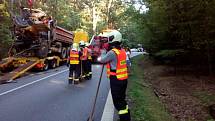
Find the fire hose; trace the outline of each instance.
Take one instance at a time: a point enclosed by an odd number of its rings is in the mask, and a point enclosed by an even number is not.
[[[87,121],[93,121],[94,114],[96,105],[96,101],[97,101],[98,94],[100,87],[101,82],[104,69],[104,65],[102,65],[102,68],[99,80],[97,87],[96,93],[93,104],[92,110],[91,110],[89,118],[88,117]]]

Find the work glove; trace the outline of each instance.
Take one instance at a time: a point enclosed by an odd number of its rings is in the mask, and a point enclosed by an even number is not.
[[[104,57],[106,55],[107,51],[108,50],[102,49],[101,52],[101,57],[100,55],[97,59],[98,62],[101,62],[102,57]]]
[[[98,60],[96,61],[101,62],[101,56],[96,59]]]

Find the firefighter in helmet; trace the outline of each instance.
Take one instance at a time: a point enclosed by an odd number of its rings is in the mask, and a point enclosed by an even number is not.
[[[82,79],[86,79],[87,75],[87,63],[88,51],[85,47],[85,42],[83,41],[81,41],[79,42],[80,48],[82,55],[80,58],[81,62],[81,77]]]
[[[91,49],[89,47],[90,44],[87,42],[85,44],[85,48],[87,51],[87,56],[86,69],[86,75],[87,73],[86,77],[87,79],[91,79],[92,77],[92,62]]]
[[[116,30],[113,30],[113,31],[106,34],[106,33],[100,36],[105,37],[107,37],[109,41],[109,45],[108,52],[102,52],[102,55],[97,59],[99,62],[107,64],[107,74],[110,80],[110,84],[113,101],[115,107],[118,111],[118,116],[119,114],[120,121],[130,121],[130,112],[127,103],[125,99],[126,95],[127,82],[128,77],[126,61],[126,54],[125,50],[121,48],[122,38],[122,36],[120,32]]]
[[[69,58],[69,66],[70,64],[69,69],[69,84],[74,83],[72,84],[76,84],[79,83],[80,71],[80,59],[81,53],[79,52],[79,48],[77,43],[73,43],[73,44],[70,51]]]

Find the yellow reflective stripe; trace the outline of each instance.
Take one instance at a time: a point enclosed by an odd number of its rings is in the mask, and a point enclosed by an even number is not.
[[[120,53],[118,49],[112,49],[118,56]]]
[[[128,110],[120,110],[118,114],[120,115],[125,114],[129,113],[128,112]]]
[[[121,110],[117,113],[120,115],[129,113],[128,112],[128,105],[126,105],[126,109],[122,110]]]
[[[72,64],[80,64],[76,62],[71,62],[73,63],[69,63]]]
[[[92,72],[89,72],[89,74],[92,74]]]
[[[79,60],[70,60],[70,62],[79,62]]]
[[[69,77],[69,79],[74,79],[71,77]]]
[[[122,60],[121,62],[120,60],[120,65],[125,65],[126,64],[126,60]]]
[[[73,60],[69,62],[71,63],[69,64],[79,64],[79,61],[75,60]]]
[[[119,79],[125,77],[129,76],[128,75],[127,73],[125,74],[121,74],[117,75],[118,80]]]
[[[74,81],[79,81],[79,79],[74,79]]]
[[[79,55],[70,55],[70,57],[79,57]]]
[[[125,69],[120,69],[116,70],[116,73],[126,72],[127,70],[127,68],[123,68]]]

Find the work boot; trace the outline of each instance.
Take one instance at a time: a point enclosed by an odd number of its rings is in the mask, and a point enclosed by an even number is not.
[[[91,80],[92,77],[92,72],[89,72],[89,76]]]
[[[79,79],[74,79],[74,84],[79,84]]]
[[[69,77],[68,82],[70,84],[72,84],[73,80],[73,78],[71,77]]]
[[[73,80],[72,79],[68,79],[68,83],[71,84],[72,84]]]
[[[79,84],[79,81],[74,81],[74,84]]]
[[[119,115],[120,121],[131,121],[130,112],[129,110],[128,113],[124,114],[121,114]]]
[[[88,73],[86,76],[86,80],[89,80],[90,79],[90,75]]]

